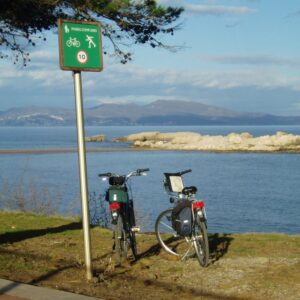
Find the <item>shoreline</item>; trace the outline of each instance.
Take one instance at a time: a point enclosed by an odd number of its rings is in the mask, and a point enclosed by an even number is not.
[[[148,151],[157,152],[184,152],[219,153],[257,153],[282,154],[286,153],[293,154],[300,154],[300,150],[277,150],[273,151],[261,150],[212,150],[204,149],[206,150],[183,149],[163,149],[147,147],[129,147],[125,148],[87,148],[86,151],[88,153],[95,153],[100,152],[98,153],[115,152],[150,152]],[[78,148],[47,148],[43,149],[35,148],[28,149],[0,149],[0,155],[3,154],[39,154],[60,153],[74,153],[78,152]]]
[[[38,154],[59,153],[73,153],[78,152],[78,148],[47,148],[43,149],[35,148],[31,148],[29,149],[0,149],[0,154]],[[88,148],[87,147],[86,152],[127,152],[140,151],[140,149],[134,148]],[[143,149],[146,151],[148,150],[153,151],[153,149]]]

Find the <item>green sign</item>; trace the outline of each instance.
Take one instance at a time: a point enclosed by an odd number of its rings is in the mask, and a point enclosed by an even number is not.
[[[60,58],[60,66],[63,70],[86,71],[102,71],[103,67],[102,44],[100,22],[88,22],[64,20],[60,19],[58,21],[59,40]]]

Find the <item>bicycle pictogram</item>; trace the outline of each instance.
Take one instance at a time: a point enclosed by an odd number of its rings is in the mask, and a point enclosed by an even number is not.
[[[76,37],[74,38],[70,37],[68,41],[67,39],[66,45],[69,47],[78,47],[76,48],[80,47],[80,43],[76,38]]]

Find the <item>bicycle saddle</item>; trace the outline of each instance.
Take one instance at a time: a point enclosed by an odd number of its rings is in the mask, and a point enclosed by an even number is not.
[[[189,186],[191,187],[184,187],[182,191],[183,194],[185,195],[196,194],[197,190],[198,189],[194,186]]]

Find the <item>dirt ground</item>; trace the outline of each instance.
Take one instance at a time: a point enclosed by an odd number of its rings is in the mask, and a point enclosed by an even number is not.
[[[0,277],[26,283],[109,299],[226,299],[230,300],[253,299],[286,299],[295,300],[300,298],[300,236],[291,236],[280,234],[210,234],[210,265],[206,268],[200,267],[198,262],[194,257],[183,262],[164,252],[158,245],[154,234],[138,234],[139,259],[135,261],[129,258],[128,262],[122,267],[116,266],[112,249],[112,234],[110,230],[97,227],[92,229],[92,250],[94,277],[92,281],[87,282],[84,261],[81,222],[59,219],[49,222],[39,221],[38,225],[34,218],[25,225],[18,220],[18,216],[9,216],[5,221],[0,213]]]

